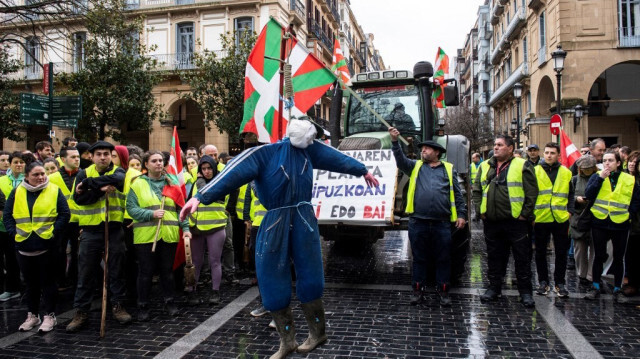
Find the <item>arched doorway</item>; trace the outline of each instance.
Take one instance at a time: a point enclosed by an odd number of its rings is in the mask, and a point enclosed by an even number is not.
[[[168,114],[177,128],[180,141],[180,146],[184,151],[187,148],[192,146],[196,148],[205,143],[206,129],[204,125],[204,116],[196,104],[193,100],[184,100],[180,99],[170,106]]]
[[[536,117],[541,118],[551,118],[551,104],[555,99],[555,93],[552,81],[548,76],[544,76],[541,80],[539,86],[537,94],[536,105]]]
[[[603,71],[592,83],[588,93],[583,97],[588,99],[588,135],[589,139],[600,137],[604,138],[608,145],[618,143],[636,149],[640,144],[640,89],[637,85],[640,81],[640,61],[630,61],[616,64]]]

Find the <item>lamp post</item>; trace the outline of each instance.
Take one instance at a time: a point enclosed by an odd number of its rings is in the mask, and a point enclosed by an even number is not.
[[[554,63],[554,70],[556,71],[557,83],[557,103],[556,107],[557,113],[562,118],[561,109],[562,104],[561,91],[561,84],[562,72],[564,68],[564,61],[567,55],[567,52],[563,50],[560,44],[558,44],[556,51],[552,52],[551,56],[552,56]],[[560,136],[558,134],[558,142],[559,143]]]
[[[513,118],[510,124],[510,132],[512,137],[515,137],[518,129],[517,119]],[[519,147],[519,143],[516,143],[516,149],[520,148]]]
[[[516,83],[513,87],[513,94],[516,100],[517,107],[517,111],[516,122],[517,123],[516,130],[517,131],[516,136],[516,148],[520,148],[520,134],[521,130],[520,115],[520,108],[521,100],[523,85],[520,83]]]
[[[583,116],[583,114],[584,108],[580,105],[576,105],[574,108],[574,133],[577,132],[577,126],[580,125],[580,121]]]

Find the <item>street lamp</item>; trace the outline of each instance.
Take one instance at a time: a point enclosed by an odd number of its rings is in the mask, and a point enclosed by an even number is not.
[[[513,87],[513,94],[516,100],[517,108],[517,117],[516,121],[517,123],[516,132],[517,130],[516,137],[516,148],[520,148],[520,130],[521,126],[520,121],[520,108],[522,93],[523,85],[520,83],[516,83]]]
[[[510,124],[511,136],[514,137],[516,136],[516,132],[518,131],[518,126],[516,118],[512,119]],[[516,143],[516,150],[519,146],[519,143]]]
[[[580,105],[579,104],[574,107],[574,133],[576,132],[577,126],[581,125],[580,124],[580,121],[583,116],[583,114],[584,108]]]
[[[562,100],[561,95],[561,82],[562,72],[564,68],[564,61],[567,55],[567,52],[563,50],[560,44],[558,44],[556,51],[552,52],[551,56],[552,56],[554,63],[554,70],[556,71],[557,83],[557,100],[556,109],[559,116],[562,116],[561,113]],[[559,144],[559,134],[558,137],[557,135]]]

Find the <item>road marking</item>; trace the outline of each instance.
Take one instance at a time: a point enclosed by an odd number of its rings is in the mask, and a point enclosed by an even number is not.
[[[556,335],[561,341],[574,358],[589,359],[599,359],[603,357],[570,322],[565,317],[563,313],[554,306],[554,301],[549,298],[540,296],[536,296],[534,300],[536,304],[536,309]]]
[[[161,352],[154,358],[158,359],[171,359],[180,358],[187,354],[211,335],[259,296],[258,288],[255,286],[250,288],[230,303],[202,323],[197,327]]]

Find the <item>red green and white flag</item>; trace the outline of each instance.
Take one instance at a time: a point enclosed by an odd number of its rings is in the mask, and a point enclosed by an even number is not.
[[[337,38],[335,38],[334,43],[334,48],[332,64],[331,69],[333,72],[341,81],[345,86],[351,84],[350,75],[346,60],[343,55],[339,42]]]
[[[164,186],[162,195],[171,198],[177,206],[182,207],[185,205],[186,192],[181,155],[181,151],[179,147],[179,141],[177,129],[174,125],[172,143],[170,151],[170,156],[169,165],[167,169],[167,173],[168,183]]]
[[[435,87],[432,96],[436,103],[435,103],[437,108],[446,108],[445,101],[444,85],[445,75],[449,73],[449,59],[443,50],[439,47],[435,62],[434,68],[436,69],[433,77],[434,81],[439,81],[439,86]]]
[[[280,65],[279,61],[270,58],[280,59],[282,40],[285,30],[276,20],[270,19],[261,32],[254,47],[249,55],[245,73],[244,106],[243,120],[240,126],[240,133],[247,132],[255,133],[258,137],[258,141],[264,143],[274,143],[281,139],[279,134],[285,134],[289,117],[289,111],[284,104],[281,108],[283,113],[279,113],[279,101],[283,101],[279,69]],[[297,117],[304,116],[309,109],[329,88],[335,80],[335,76],[296,39],[292,38],[286,42],[285,61],[292,65],[293,101],[291,109],[291,115]]]

